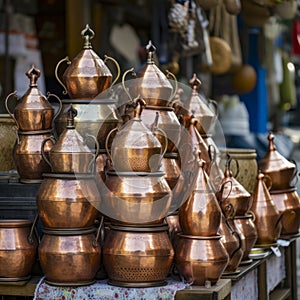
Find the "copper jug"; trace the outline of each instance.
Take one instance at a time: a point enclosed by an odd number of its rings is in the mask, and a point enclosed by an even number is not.
[[[99,209],[101,206],[101,198],[95,178],[92,174],[71,174],[45,173],[43,176],[43,180],[36,195],[39,214],[44,226],[50,228],[80,228],[92,226],[99,214]]]
[[[276,147],[274,143],[274,135],[270,132],[268,136],[269,143],[268,150],[265,156],[258,162],[259,168],[263,173],[269,175],[272,181],[271,191],[288,189],[292,187],[292,180],[297,176],[297,171],[296,164],[289,161],[277,151]]]
[[[71,99],[94,99],[97,95],[106,90],[118,80],[120,73],[120,68],[117,62],[113,58],[106,56],[104,61],[92,50],[91,40],[94,36],[94,33],[87,24],[85,28],[81,33],[84,40],[83,48],[75,58],[71,62],[68,57],[67,57],[59,61],[55,69],[55,76],[64,89],[64,94],[68,94]],[[112,84],[112,75],[109,69],[104,63],[108,60],[113,61],[117,69],[117,75]],[[62,76],[62,80],[59,79],[58,72],[59,65],[65,61],[69,65]]]
[[[51,130],[45,130],[43,131],[38,131],[18,132],[18,137],[13,149],[13,157],[18,173],[20,177],[20,181],[24,183],[40,183],[42,180],[42,174],[52,171],[50,167],[44,159],[41,152],[41,146],[43,142],[46,138],[51,137],[53,134]],[[45,143],[44,150],[46,156],[49,152],[52,146],[52,142],[48,141]]]
[[[107,135],[106,144],[106,150],[111,159],[113,167],[116,171],[127,172],[154,172],[158,171],[163,156],[167,148],[167,136],[160,128],[154,128],[153,131],[159,131],[159,133],[164,135],[164,150],[161,144],[154,134],[143,123],[141,119],[141,115],[146,102],[142,99],[137,99],[136,104],[134,118],[125,123],[116,134],[111,145],[111,152],[108,148],[108,143],[112,132],[119,129],[114,129]]]
[[[227,251],[221,241],[221,235],[211,236],[197,236],[178,234],[178,240],[175,247],[175,263],[180,275],[184,281],[192,285],[197,285],[202,286],[209,285],[214,285],[218,282],[228,263],[229,259]]]
[[[96,228],[92,227],[91,228],[69,229],[52,229],[44,228],[42,238],[38,250],[41,267],[46,277],[45,282],[52,285],[67,286],[80,286],[93,284],[95,281],[95,275],[100,266],[101,258],[101,249],[99,241],[100,235],[100,230],[101,226],[100,225],[97,233],[96,232]]]
[[[255,216],[254,222],[256,227],[258,236],[256,244],[268,245],[276,242],[280,234],[282,227],[281,220],[282,216],[279,212],[275,205],[274,201],[272,199],[268,189],[265,182],[267,177],[262,173],[260,171],[257,177],[257,182],[256,187],[254,191],[253,197],[253,201],[251,209]]]
[[[99,146],[98,142],[94,136],[90,135],[86,135],[85,139],[79,134],[75,128],[74,119],[77,114],[77,110],[71,105],[67,111],[68,118],[68,122],[66,127],[57,140],[53,137],[46,138],[43,142],[41,148],[41,152],[45,161],[50,165],[52,172],[57,173],[93,173],[95,166],[95,160],[99,153]],[[44,145],[48,142],[46,141],[50,141],[54,144],[49,153],[49,160],[46,156],[44,150]],[[95,153],[86,145],[85,140],[90,138],[92,139],[96,148]]]
[[[183,233],[188,235],[201,236],[216,236],[220,225],[221,217],[221,210],[217,201],[217,199],[210,183],[210,179],[205,171],[205,162],[201,159],[199,154],[199,158],[197,163],[199,167],[199,171],[196,180],[196,184],[192,192],[186,201],[182,205],[179,209],[179,218]]]
[[[53,128],[53,122],[59,114],[61,110],[62,106],[62,102],[56,95],[52,94],[48,94],[47,98],[43,95],[42,95],[37,85],[37,81],[40,76],[40,70],[33,65],[26,73],[27,78],[28,77],[30,81],[29,88],[23,96],[19,100],[19,102],[16,106],[13,113],[10,110],[8,104],[11,96],[16,94],[16,92],[10,94],[6,97],[5,102],[5,106],[7,111],[10,115],[15,121],[20,131],[33,131],[48,130]],[[48,100],[52,95],[58,102],[59,106],[55,114],[54,109]]]
[[[111,225],[109,230],[105,238],[103,248],[103,262],[109,278],[109,284],[124,287],[144,287],[159,286],[167,284],[166,279],[169,273],[174,257],[174,251],[170,240],[168,236],[168,227],[165,223],[151,226],[121,226]]]

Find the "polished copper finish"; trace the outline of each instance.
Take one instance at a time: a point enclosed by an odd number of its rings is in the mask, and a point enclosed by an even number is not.
[[[270,191],[271,197],[274,202],[277,209],[278,209],[279,213],[283,215],[281,220],[282,226],[281,235],[291,235],[299,233],[300,219],[300,201],[298,193],[296,188],[292,188],[287,190]]]
[[[136,227],[111,225],[104,242],[103,249],[103,262],[109,278],[109,283],[114,285],[130,287],[140,287],[157,286],[166,284],[166,279],[169,273],[174,257],[174,251],[170,240],[168,236],[168,225],[159,224],[158,225],[146,227],[140,226]]]
[[[282,214],[280,214],[273,201],[270,194],[265,182],[265,175],[259,172],[257,178],[257,182],[255,190],[253,196],[253,201],[251,209],[255,216],[254,222],[257,230],[258,235],[256,243],[264,245],[269,244],[276,242],[280,234],[282,226],[281,222]]]
[[[13,151],[13,157],[18,173],[20,177],[20,181],[26,183],[38,183],[42,181],[42,174],[46,172],[50,172],[51,168],[44,159],[41,153],[41,146],[44,140],[52,136],[52,130],[46,130],[44,131],[18,132],[18,138],[14,146]],[[49,152],[52,146],[52,142],[48,141],[45,143],[44,150],[46,156]]]
[[[77,115],[74,120],[74,124],[79,134],[83,136],[89,134],[97,137],[98,142],[101,149],[105,149],[105,142],[107,136],[111,130],[117,127],[121,124],[121,120],[117,112],[116,105],[116,101],[112,99],[95,99],[90,101],[84,100],[70,100],[66,99],[62,101],[62,110],[61,112],[55,121],[55,128],[58,135],[60,135],[65,129],[67,125],[67,116],[66,112],[71,104],[77,111]],[[109,143],[109,147],[111,146]]]
[[[235,216],[234,219],[234,224],[235,224],[242,242],[242,246],[243,254],[242,261],[245,261],[249,260],[249,255],[251,250],[255,244],[257,240],[257,232],[256,227],[254,223],[255,216],[251,213],[243,216]]]
[[[144,224],[156,222],[163,219],[167,215],[172,199],[172,193],[164,177],[164,173],[160,172],[147,173],[121,172],[108,171],[106,178],[105,185],[101,187],[101,195],[103,195],[103,202],[101,205],[101,212],[102,212],[109,217],[118,221],[130,224]]]
[[[220,225],[221,217],[221,210],[207,174],[205,171],[205,162],[200,158],[198,159],[199,171],[196,180],[196,184],[192,192],[188,198],[181,206],[179,209],[179,214],[180,222],[182,229],[183,233],[188,235],[203,236],[216,236]]]
[[[83,48],[71,62],[68,57],[67,57],[59,61],[55,69],[55,76],[59,83],[63,86],[65,94],[68,94],[71,99],[94,99],[99,94],[107,89],[118,80],[120,73],[120,68],[117,62],[113,58],[106,56],[104,61],[98,56],[92,48],[91,40],[94,36],[94,33],[87,24],[85,28],[81,33],[84,40],[84,44]],[[110,60],[113,61],[117,69],[117,75],[112,84],[112,75],[109,69],[105,64],[106,60]],[[61,63],[65,62],[69,65],[62,76],[62,82],[59,78],[58,73],[58,69]]]
[[[269,175],[272,181],[271,191],[288,189],[292,187],[292,181],[297,174],[296,164],[289,161],[277,151],[276,147],[274,143],[274,136],[271,132],[268,136],[269,143],[268,150],[265,156],[258,162],[259,168],[263,173]]]
[[[23,96],[19,100],[19,102],[16,106],[13,113],[9,110],[9,101],[11,96],[16,94],[16,92],[10,94],[6,97],[5,102],[5,106],[7,111],[10,115],[15,121],[20,131],[34,131],[47,130],[53,128],[53,122],[56,118],[60,112],[62,107],[62,102],[56,95],[52,94],[48,94],[46,98],[39,90],[37,85],[37,81],[40,76],[40,70],[33,65],[26,73],[27,78],[28,77],[30,81],[29,88]],[[59,107],[54,115],[54,109],[48,100],[52,96],[58,101]]]
[[[159,130],[159,133],[165,135],[164,148],[163,150],[160,142],[156,137],[153,132],[148,129],[143,123],[141,119],[141,114],[145,105],[145,101],[137,98],[134,116],[133,118],[124,124],[116,134],[111,146],[111,154],[108,148],[108,143],[112,130],[108,135],[106,141],[106,150],[108,154],[110,154],[112,163],[115,170],[123,172],[155,172],[159,169],[164,152],[165,153],[167,145],[167,138],[165,133]],[[158,131],[155,127],[152,131]]]
[[[108,156],[106,150],[102,149],[100,149],[99,154],[96,159],[96,173],[97,171],[99,175],[101,180],[104,182],[106,179],[106,175],[107,169],[108,169],[110,165]]]
[[[9,220],[0,220],[0,279],[6,279],[12,281],[16,281],[21,280],[31,275],[31,272],[36,259],[37,247],[37,241],[34,232],[34,222],[30,220],[24,220],[13,219]]]
[[[92,226],[99,214],[98,208],[101,207],[101,199],[95,179],[93,175],[83,174],[67,174],[49,173],[43,175],[44,178],[37,193],[37,205],[40,217],[45,227],[54,228],[78,228]]]
[[[53,230],[45,228],[38,251],[41,267],[48,283],[56,285],[74,286],[87,285],[93,283],[96,273],[100,266],[101,256],[101,247],[95,232],[95,228],[80,229],[74,230]]]
[[[94,136],[86,135],[84,139],[77,131],[74,124],[74,118],[77,114],[77,111],[72,106],[67,110],[68,118],[68,122],[66,128],[60,135],[57,142],[54,137],[46,138],[43,142],[41,148],[41,152],[45,161],[50,165],[52,172],[57,173],[86,173],[93,172],[95,166],[95,162],[96,158],[99,153],[99,146],[98,142]],[[48,140],[54,143],[54,144],[49,153],[49,159],[46,157],[43,147]],[[90,139],[94,141],[95,146],[96,150],[94,152],[86,145],[85,140]]]
[[[227,252],[221,241],[221,236],[209,236],[211,237],[186,235],[178,234],[178,240],[175,247],[175,263],[181,277],[187,282],[193,285],[205,286],[207,284],[212,285],[216,284],[227,266],[229,259]]]

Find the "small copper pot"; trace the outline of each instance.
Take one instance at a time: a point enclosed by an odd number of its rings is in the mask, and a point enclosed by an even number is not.
[[[18,132],[18,138],[14,146],[13,151],[13,157],[18,173],[20,177],[20,181],[24,183],[40,183],[42,180],[42,174],[51,171],[51,168],[44,159],[41,152],[41,146],[44,140],[52,136],[52,130],[46,130],[44,131],[38,131]],[[49,141],[45,144],[44,149],[45,155],[48,155],[50,150],[53,144]]]
[[[106,235],[103,247],[103,262],[109,278],[109,284],[126,287],[145,287],[165,285],[174,257],[174,251],[168,235],[168,226],[160,224],[159,225],[146,227],[141,226],[135,227],[111,225],[109,230]]]
[[[98,241],[99,237],[99,228],[96,236],[96,228],[89,228],[72,230],[68,229],[58,230],[54,230],[45,228],[44,233],[39,246],[38,251],[41,267],[46,277],[46,282],[53,285],[64,286],[75,286],[88,285],[95,282],[94,278],[98,269],[99,269],[101,260],[101,248]]]
[[[187,282],[193,285],[198,285],[203,286],[208,283],[212,285],[216,284],[227,266],[229,259],[227,252],[221,241],[221,236],[210,236],[210,237],[186,235],[178,234],[178,240],[175,249],[175,263],[181,277]]]
[[[37,192],[37,204],[40,217],[45,227],[52,228],[80,228],[92,226],[99,214],[98,208],[100,207],[101,197],[94,176],[87,174],[69,174],[45,173],[43,176],[44,178]]]
[[[37,247],[37,241],[34,235],[34,230],[35,222],[28,220],[13,220],[0,220],[0,281],[17,281],[27,279],[30,277],[32,269],[36,259]]]

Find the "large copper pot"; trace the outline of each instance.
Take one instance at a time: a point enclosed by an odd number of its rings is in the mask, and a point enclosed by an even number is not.
[[[289,161],[277,151],[276,147],[274,143],[274,136],[271,132],[268,136],[269,143],[268,150],[265,156],[258,162],[259,168],[264,174],[270,176],[272,183],[270,190],[272,191],[288,189],[292,187],[292,181],[295,177],[297,175],[297,171],[296,164]]]
[[[101,260],[101,249],[99,241],[99,230],[97,235],[95,235],[96,228],[89,228],[72,230],[68,229],[58,230],[49,229],[45,228],[43,231],[44,233],[39,246],[38,251],[41,267],[46,277],[46,282],[53,285],[64,286],[75,286],[88,285],[95,282],[94,278],[98,269],[99,269]]]
[[[104,61],[93,51],[91,44],[91,40],[94,36],[94,33],[87,24],[85,28],[81,33],[84,40],[84,44],[83,48],[71,62],[68,57],[67,57],[59,61],[55,69],[55,76],[59,83],[63,86],[65,94],[68,94],[71,99],[94,99],[99,94],[108,88],[118,80],[120,73],[120,69],[118,63],[110,57],[106,56]],[[115,63],[118,73],[112,84],[112,75],[109,69],[104,63],[108,59],[113,61]],[[58,69],[61,63],[66,61],[69,66],[68,66],[63,75],[62,80],[59,79],[58,73]]]
[[[165,285],[174,257],[174,251],[168,235],[168,225],[157,224],[159,225],[146,227],[141,226],[135,227],[111,225],[109,230],[105,238],[103,248],[103,262],[109,278],[109,284],[127,287],[145,287]]]
[[[36,259],[37,247],[37,241],[34,232],[34,222],[30,220],[13,220],[1,220],[0,223],[0,281],[17,281],[27,279],[30,277],[32,269]]]
[[[105,185],[102,186],[101,195],[103,195],[103,202],[100,209],[103,214],[117,221],[132,224],[143,224],[160,222],[167,214],[172,201],[172,193],[165,178],[163,172],[144,173],[140,172],[122,172],[108,171],[106,178]]]
[[[212,285],[216,284],[227,266],[229,259],[227,252],[221,241],[221,236],[209,236],[211,237],[186,235],[178,234],[178,240],[175,247],[175,263],[181,277],[187,282],[193,285],[198,285],[203,286],[207,284]]]
[[[74,124],[78,133],[82,136],[89,134],[97,137],[98,142],[101,149],[105,149],[105,144],[106,138],[109,132],[113,129],[119,126],[121,123],[119,115],[117,114],[116,105],[116,101],[109,99],[97,99],[86,101],[88,100],[70,100],[66,99],[62,101],[62,111],[59,115],[55,121],[55,128],[58,135],[60,135],[65,129],[67,125],[67,116],[66,112],[72,103],[73,108],[77,110],[77,114],[74,120]]]
[[[274,202],[277,209],[278,209],[279,213],[283,215],[281,220],[282,226],[281,235],[285,236],[290,235],[297,234],[299,230],[300,222],[300,201],[298,193],[296,188],[290,188],[292,189],[284,190],[270,191],[271,197]]]
[[[20,177],[20,181],[24,183],[38,183],[42,181],[42,174],[51,171],[50,167],[44,159],[41,152],[41,146],[44,140],[52,136],[52,130],[46,130],[44,131],[38,131],[18,132],[18,138],[14,146],[13,151],[13,157],[18,173]],[[52,146],[52,142],[48,141],[45,143],[44,150],[46,156],[49,152]]]
[[[52,94],[48,94],[47,97],[43,96],[37,86],[37,80],[40,76],[40,70],[33,66],[25,73],[30,80],[29,88],[23,96],[19,100],[19,102],[16,106],[13,113],[10,111],[8,103],[11,96],[16,94],[16,92],[10,94],[6,97],[5,104],[6,110],[15,121],[20,131],[36,131],[52,129],[54,121],[60,112],[62,107],[62,102],[56,95]],[[48,100],[51,95],[59,102],[59,107],[54,115],[54,109]]]
[[[37,192],[37,205],[40,217],[45,227],[52,228],[80,228],[92,226],[99,214],[98,208],[101,206],[101,199],[97,184],[93,175],[85,174],[69,174],[47,173],[42,175],[44,178]]]

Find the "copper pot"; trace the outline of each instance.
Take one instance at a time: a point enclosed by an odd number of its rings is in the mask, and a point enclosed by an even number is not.
[[[16,92],[10,94],[6,97],[5,102],[5,106],[7,111],[10,115],[15,121],[20,131],[36,131],[52,129],[54,121],[60,112],[62,107],[62,102],[56,95],[52,94],[48,94],[47,97],[43,96],[37,86],[37,80],[40,76],[40,70],[33,65],[26,73],[27,77],[30,79],[30,83],[29,88],[23,96],[19,100],[19,102],[16,106],[13,113],[10,111],[8,103],[11,96],[16,94]],[[54,109],[48,100],[52,96],[59,102],[59,106],[56,113],[54,115]]]
[[[272,191],[277,190],[281,190],[288,189],[292,187],[292,181],[295,177],[297,175],[297,171],[296,164],[289,161],[278,152],[274,143],[274,136],[271,132],[268,136],[269,143],[268,150],[265,156],[258,162],[259,168],[261,172],[271,177],[272,184],[270,190]]]
[[[178,239],[177,236],[178,233],[182,233],[182,229],[180,223],[178,212],[179,211],[174,211],[176,212],[173,212],[167,216],[166,215],[165,221],[168,225],[169,230],[168,228],[170,238],[173,246],[175,246],[177,239]]]
[[[271,197],[274,202],[277,209],[278,209],[279,213],[283,215],[281,220],[282,226],[281,235],[290,235],[297,234],[299,230],[300,222],[300,200],[296,188],[293,188],[286,190],[270,191]]]
[[[109,132],[120,125],[121,121],[116,108],[116,102],[112,99],[96,99],[88,101],[86,100],[66,100],[62,100],[62,111],[59,115],[55,121],[55,128],[58,135],[60,135],[65,129],[67,125],[67,116],[66,112],[72,103],[73,108],[77,110],[77,114],[74,119],[74,124],[79,134],[83,136],[89,134],[97,137],[98,142],[101,149],[105,149],[105,144],[106,138]],[[109,147],[111,146],[109,143]]]
[[[80,228],[92,226],[99,213],[98,208],[100,207],[101,199],[95,179],[93,175],[85,174],[65,174],[49,173],[43,175],[44,178],[37,192],[37,205],[40,217],[45,227],[54,228]]]
[[[101,258],[101,248],[98,241],[99,237],[99,230],[97,235],[95,236],[96,228],[89,228],[72,230],[68,229],[58,230],[44,228],[44,233],[39,246],[38,251],[41,267],[46,277],[46,282],[53,285],[64,286],[79,286],[91,284],[95,282],[95,275],[100,266]]]
[[[100,209],[103,214],[119,222],[130,224],[143,224],[160,222],[167,214],[170,206],[171,205],[172,193],[164,177],[164,173],[162,172],[145,173],[139,172],[122,172],[108,171],[106,178],[105,185],[102,186],[101,195],[103,195],[103,202]]]
[[[267,245],[272,244],[276,242],[280,234],[282,228],[281,219],[283,215],[279,213],[264,181],[265,175],[260,172],[257,177],[257,184],[253,196],[253,201],[251,209],[255,216],[254,222],[257,230],[258,235],[257,240],[257,244]]]
[[[145,287],[165,285],[174,257],[174,251],[167,233],[168,229],[167,225],[158,224],[160,225],[145,227],[141,226],[135,227],[111,225],[109,230],[106,235],[103,247],[103,262],[109,278],[109,284],[126,287]]]
[[[42,181],[42,174],[51,171],[50,167],[44,159],[41,153],[41,146],[44,140],[52,136],[52,130],[46,130],[44,131],[38,131],[18,132],[18,138],[14,146],[13,151],[13,157],[18,173],[20,177],[20,181],[24,183],[38,183]],[[48,141],[45,145],[44,148],[45,155],[49,155],[48,154],[52,146],[52,143]]]
[[[200,158],[197,162],[199,166],[199,170],[196,181],[196,184],[191,194],[188,198],[182,205],[179,209],[179,215],[181,227],[184,234],[198,236],[216,236],[220,225],[221,217],[221,210],[218,203],[210,182],[210,180],[204,169],[205,162]]]
[[[34,235],[34,230],[35,222],[28,220],[17,220],[14,219],[10,220],[1,220],[0,223],[0,281],[18,281],[27,279],[30,277],[32,269],[36,259],[37,245],[37,241]]]
[[[256,227],[253,221],[255,217],[252,213],[242,216],[235,216],[234,219],[234,224],[235,224],[239,234],[242,241],[242,246],[243,254],[242,261],[246,261],[249,260],[249,255],[251,250],[255,244],[257,240],[257,232]]]
[[[216,284],[227,266],[229,259],[227,252],[221,241],[221,236],[209,236],[211,237],[186,235],[179,234],[175,249],[175,263],[180,275],[187,282],[193,285],[198,285],[203,286],[208,283],[212,285]]]
[[[71,62],[68,57],[67,57],[59,61],[55,69],[55,76],[64,89],[64,93],[69,95],[70,99],[94,99],[99,94],[110,87],[112,85],[118,80],[120,73],[120,68],[117,62],[113,58],[106,56],[104,61],[93,51],[91,44],[91,40],[94,36],[94,33],[87,24],[85,28],[81,33],[84,40],[84,44],[83,48]],[[108,60],[113,61],[117,69],[117,75],[112,84],[112,75],[109,69],[104,63]],[[66,61],[69,66],[68,66],[63,75],[62,80],[59,79],[58,72],[59,65]]]

